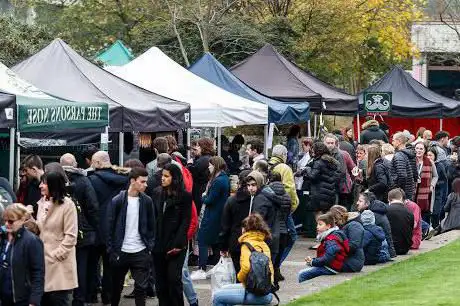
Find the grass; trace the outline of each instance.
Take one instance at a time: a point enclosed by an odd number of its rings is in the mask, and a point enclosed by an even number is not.
[[[312,306],[328,305],[347,306],[426,306],[455,306],[460,305],[459,287],[460,283],[460,239],[448,245],[433,251],[419,255],[409,259],[360,277],[355,278],[349,281],[314,294],[299,299],[287,305],[291,306],[307,305]]]

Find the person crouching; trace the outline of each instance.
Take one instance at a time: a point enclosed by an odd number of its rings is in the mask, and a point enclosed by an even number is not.
[[[336,225],[335,227],[333,215],[329,213],[325,213],[317,218],[317,239],[320,243],[320,244],[317,250],[317,258],[306,257],[305,260],[310,267],[304,269],[299,272],[298,277],[299,283],[323,275],[333,275],[339,273],[342,269],[345,260],[349,251],[348,240],[343,232],[339,230]]]

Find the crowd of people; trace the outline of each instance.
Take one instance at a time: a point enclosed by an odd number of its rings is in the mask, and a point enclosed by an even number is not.
[[[237,274],[237,283],[213,291],[213,305],[270,304],[284,279],[281,269],[298,236],[294,214],[299,208],[313,212],[313,219],[302,213],[303,228],[316,226],[316,258],[305,257],[307,267],[298,272],[298,281],[303,282],[322,275],[361,271],[363,266],[384,263],[419,247],[423,239],[460,227],[460,163],[457,158],[460,147],[460,136],[452,138],[443,130],[434,134],[421,127],[415,136],[405,130],[389,135],[386,126],[372,119],[364,124],[359,144],[355,139],[351,128],[324,134],[320,139],[300,138],[300,127],[294,126],[289,133],[286,145],[278,144],[273,147],[270,157],[264,155],[264,144],[258,140],[245,142],[243,136],[234,137],[232,143],[223,137],[221,157],[215,155],[214,139],[203,138],[192,143],[190,161],[182,155],[174,136],[158,137],[152,142],[156,158],[146,165],[136,159],[128,159],[122,167],[113,165],[107,152],[91,148],[82,155],[87,164],[79,168],[74,154],[64,154],[59,161],[44,165],[39,155],[29,155],[21,162],[21,183],[16,194],[6,180],[0,180],[1,231],[0,236],[0,305],[80,306],[98,302],[99,298],[104,305],[119,305],[128,272],[134,281],[134,290],[124,298],[134,298],[136,306],[146,305],[146,297],[157,297],[160,305],[184,305],[184,297],[190,305],[199,305],[193,281],[207,279],[209,268],[222,256],[231,258]],[[188,265],[196,262],[197,269],[191,274]],[[231,176],[237,176],[237,183],[233,185]]]

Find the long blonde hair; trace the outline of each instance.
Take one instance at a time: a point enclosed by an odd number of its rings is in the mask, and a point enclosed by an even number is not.
[[[381,147],[377,145],[372,145],[368,146],[367,165],[367,177],[370,177],[372,173],[374,165],[376,160],[381,157],[382,153]]]

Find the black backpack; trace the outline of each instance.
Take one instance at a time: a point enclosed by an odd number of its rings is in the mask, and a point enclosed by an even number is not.
[[[258,296],[264,296],[272,292],[273,286],[271,281],[271,277],[272,273],[270,269],[270,258],[262,252],[257,251],[250,243],[246,242],[242,244],[246,245],[251,252],[250,259],[250,270],[247,276],[246,283],[246,291]]]

